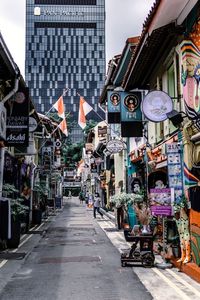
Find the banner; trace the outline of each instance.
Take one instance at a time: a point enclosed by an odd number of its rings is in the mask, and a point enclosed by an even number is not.
[[[141,92],[134,92],[130,93],[124,92],[120,92],[121,94],[121,121],[123,122],[142,121],[142,115],[141,108],[140,108],[142,96]]]
[[[166,144],[167,161],[168,169],[168,174],[169,186],[170,188],[174,188],[175,194],[175,202],[178,203],[180,202],[183,194],[183,165],[182,167],[183,159],[182,161],[183,146],[179,143],[172,143],[170,144]]]
[[[120,112],[120,105],[121,99],[120,92],[114,92],[109,91],[108,94],[108,112]]]
[[[108,104],[108,123],[112,124],[119,123],[120,123],[120,115],[121,97],[121,92],[110,91],[109,90],[107,94],[108,98],[107,100]]]
[[[150,200],[149,198],[151,212],[153,216],[171,216],[172,214],[172,204],[174,200],[173,193],[173,189],[167,188],[163,188],[165,189],[150,189],[150,195],[149,193]]]
[[[7,110],[6,132],[6,142],[7,146],[14,146],[19,145],[28,146],[29,138],[29,92],[28,88],[22,88],[24,89],[19,89],[14,95],[14,96],[5,103],[5,106]]]

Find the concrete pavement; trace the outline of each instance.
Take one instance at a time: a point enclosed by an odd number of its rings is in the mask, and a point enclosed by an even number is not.
[[[119,251],[113,245],[105,233],[99,225],[100,220],[93,219],[92,211],[87,209],[84,205],[80,205],[77,198],[67,200],[63,211],[53,218],[49,224],[44,223],[45,234],[40,236],[34,235],[28,240],[30,251],[28,249],[28,244],[24,243],[17,251],[27,253],[26,258],[18,262],[10,260],[1,267],[0,272],[2,278],[7,275],[7,282],[1,286],[0,299],[5,300],[11,299],[18,300],[36,299],[43,300],[80,300],[128,300],[137,299],[146,300],[153,298],[145,288],[131,268],[121,268]],[[14,272],[9,277],[8,274],[14,268]],[[108,220],[101,219],[102,224]]]
[[[66,199],[65,207],[63,212],[57,213],[57,216],[53,216],[38,228],[38,232],[45,234],[23,235],[22,242],[20,248],[13,251],[26,253],[25,259],[17,260],[0,261],[0,300],[46,299],[71,300],[87,299],[124,300],[135,299],[140,300],[144,299],[167,300],[177,300],[181,299],[190,300],[195,300],[200,299],[200,285],[185,274],[180,272],[176,269],[170,269],[162,270],[155,268],[148,269],[141,267],[125,268],[121,268],[120,258],[120,254],[131,245],[124,240],[123,231],[116,230],[115,223],[105,215],[103,221],[97,213],[97,219],[93,219],[93,213],[92,209],[88,209],[84,204],[80,204],[78,198]],[[160,256],[156,256],[156,262],[160,261]]]

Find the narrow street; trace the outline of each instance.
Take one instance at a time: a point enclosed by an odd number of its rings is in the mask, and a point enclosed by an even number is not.
[[[147,291],[131,268],[121,268],[119,252],[113,245],[98,224],[108,222],[103,219],[99,219],[93,220],[92,211],[87,211],[85,205],[79,205],[79,199],[75,198],[66,203],[63,212],[54,217],[47,230],[45,235],[35,244],[31,252],[28,252],[21,266],[16,266],[16,261],[10,260],[0,269],[1,279],[15,268],[16,271],[2,290],[0,296],[0,300],[45,299],[69,300],[88,299],[124,300],[135,299],[152,299],[151,295]],[[21,252],[25,251],[26,246],[25,244],[17,250]]]
[[[63,211],[56,213],[56,216],[52,216],[43,224],[37,228],[37,232],[32,229],[32,234],[27,236],[22,237],[21,247],[11,253],[25,254],[24,259],[0,260],[0,299],[5,300],[12,299],[16,300],[39,299],[74,300],[85,299],[124,300],[135,299],[139,300],[158,299],[191,299],[195,300],[200,298],[200,288],[198,284],[186,275],[177,271],[176,269],[160,270],[156,268],[130,267],[122,268],[120,261],[120,253],[129,246],[123,236],[123,232],[116,230],[114,223],[104,215],[103,219],[97,214],[97,219],[93,219],[92,210],[87,208],[84,204],[79,204],[78,198],[69,199],[65,197],[65,205]],[[156,257],[156,262],[160,261],[160,257]]]

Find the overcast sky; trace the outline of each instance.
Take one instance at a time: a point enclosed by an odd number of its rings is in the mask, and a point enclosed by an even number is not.
[[[106,62],[115,55],[121,53],[125,45],[126,39],[129,37],[140,35],[142,30],[142,25],[148,14],[155,0],[105,0],[106,4]],[[24,76],[25,47],[25,0],[0,0],[0,30],[7,45],[15,61],[19,67]]]

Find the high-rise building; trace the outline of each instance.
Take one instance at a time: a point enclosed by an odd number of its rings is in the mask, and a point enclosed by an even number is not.
[[[26,52],[25,75],[25,80],[30,89],[30,93],[33,101],[38,112],[46,113],[58,99],[66,88],[69,88],[64,100],[66,111],[71,113],[73,119],[77,121],[79,106],[79,94],[84,97],[89,104],[98,112],[98,99],[104,84],[105,74],[105,0],[26,0]],[[78,140],[79,132],[74,133],[74,139]]]

